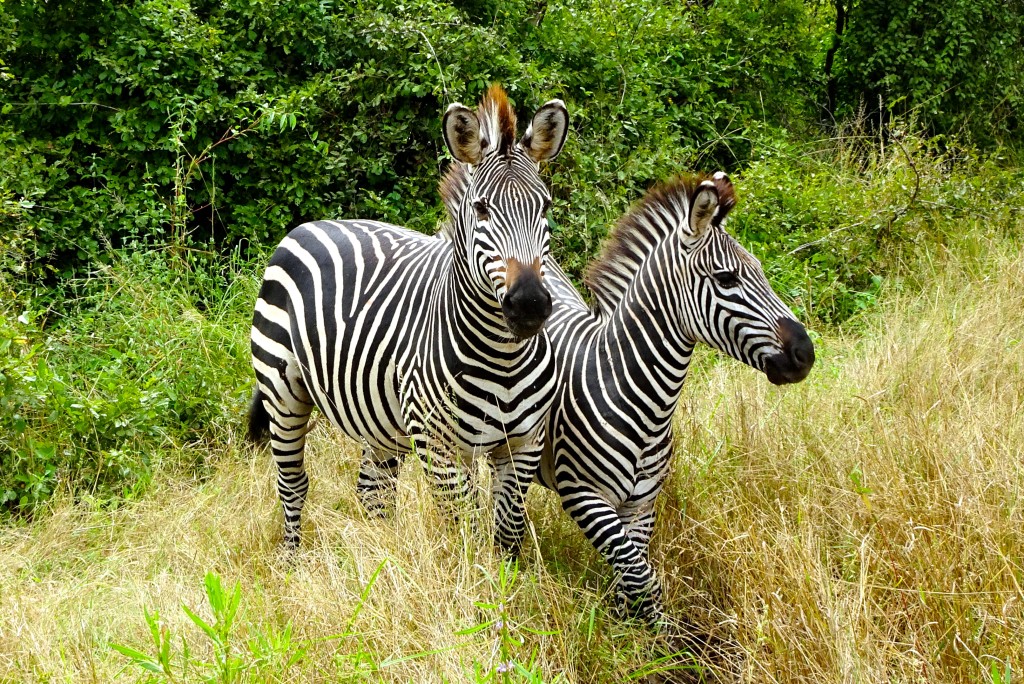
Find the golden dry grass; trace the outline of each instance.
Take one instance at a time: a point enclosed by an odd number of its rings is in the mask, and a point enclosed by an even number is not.
[[[993,242],[921,265],[921,289],[889,296],[856,337],[830,337],[819,344],[819,363],[806,383],[779,390],[745,367],[706,358],[685,389],[679,417],[680,448],[675,472],[666,489],[652,553],[666,583],[669,612],[721,637],[729,669],[748,682],[989,682],[992,669],[1024,671],[1024,414],[1024,263],[1011,246]],[[0,531],[0,682],[145,680],[146,673],[109,648],[111,641],[152,652],[142,609],[157,609],[178,653],[185,641],[196,658],[211,659],[209,640],[186,618],[182,603],[209,616],[201,583],[208,570],[242,586],[243,607],[231,648],[248,664],[243,681],[473,682],[501,659],[499,630],[458,633],[498,615],[474,602],[505,603],[517,643],[505,642],[520,663],[535,658],[545,681],[622,682],[664,652],[657,639],[607,616],[609,571],[544,491],[531,494],[531,511],[536,537],[507,596],[496,586],[501,562],[483,536],[443,526],[418,467],[402,474],[400,512],[393,523],[363,521],[353,493],[357,451],[321,425],[312,439],[310,463],[313,484],[302,551],[291,565],[276,550],[280,524],[268,456],[225,443],[214,448],[212,473],[202,482],[166,473],[142,500],[111,512],[60,497],[33,523]],[[299,663],[255,658],[248,642],[281,633],[288,622],[308,652]],[[381,568],[361,610],[361,594]]]

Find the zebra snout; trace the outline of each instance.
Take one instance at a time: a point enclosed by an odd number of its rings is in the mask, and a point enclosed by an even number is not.
[[[781,345],[781,352],[767,358],[765,365],[765,372],[770,382],[777,385],[800,382],[807,377],[815,361],[815,356],[813,344],[803,325],[796,320],[783,318],[778,321],[777,332]]]
[[[542,279],[540,271],[540,260],[536,259],[533,265],[525,267],[514,259],[509,259],[507,271],[507,290],[501,305],[503,315],[510,331],[518,338],[523,339],[528,338],[539,333],[552,310],[552,298]]]

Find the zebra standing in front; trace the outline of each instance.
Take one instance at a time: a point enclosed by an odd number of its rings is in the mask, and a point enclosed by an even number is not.
[[[371,515],[386,515],[393,506],[396,479],[403,455],[416,450],[444,502],[455,503],[470,496],[466,465],[477,453],[492,453],[496,538],[502,546],[516,551],[525,529],[523,497],[540,461],[544,419],[554,394],[553,358],[545,335],[538,335],[551,311],[551,297],[543,281],[542,265],[549,251],[550,231],[546,219],[551,195],[538,173],[539,163],[558,156],[569,126],[564,104],[556,99],[540,107],[522,139],[516,142],[516,117],[504,92],[497,84],[486,93],[476,112],[456,103],[449,107],[442,122],[445,141],[456,161],[440,187],[450,214],[446,241],[385,223],[358,220],[310,222],[293,229],[271,257],[256,304],[251,336],[252,358],[258,384],[250,409],[250,438],[257,442],[268,434],[278,470],[278,490],[284,511],[284,543],[291,548],[299,544],[300,518],[308,487],[303,454],[311,411],[315,405],[341,431],[363,444],[363,455],[357,487],[362,504]]]
[[[804,328],[772,290],[757,260],[724,231],[723,222],[735,203],[733,187],[723,172],[710,177],[678,179],[653,189],[617,223],[601,255],[589,268],[584,280],[597,301],[592,312],[562,272],[550,264],[548,283],[556,303],[546,329],[555,351],[558,380],[557,394],[548,423],[547,444],[537,480],[559,494],[563,507],[618,574],[617,594],[629,612],[657,625],[662,618],[660,582],[648,561],[648,547],[655,519],[655,501],[668,474],[672,453],[672,420],[695,345],[701,341],[763,372],[774,385],[803,381],[814,363],[814,348]]]

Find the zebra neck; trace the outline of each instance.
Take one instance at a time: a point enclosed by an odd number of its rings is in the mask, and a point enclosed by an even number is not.
[[[680,272],[675,267],[658,265],[658,259],[651,259],[641,269],[604,325],[598,343],[611,360],[610,369],[648,403],[652,411],[666,420],[670,420],[684,384],[695,343],[683,333],[680,288],[683,284],[671,275]]]

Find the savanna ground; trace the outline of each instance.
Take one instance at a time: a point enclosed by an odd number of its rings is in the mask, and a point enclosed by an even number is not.
[[[805,384],[775,389],[751,369],[706,354],[686,386],[679,413],[677,462],[663,498],[652,554],[665,580],[669,613],[711,648],[693,647],[703,674],[754,682],[1010,682],[1024,663],[1024,465],[1020,448],[1024,441],[1024,262],[1016,242],[976,232],[915,260],[913,278],[886,292],[851,334],[821,334],[816,367]],[[210,442],[202,476],[157,471],[145,496],[114,509],[58,493],[33,521],[0,530],[0,680],[13,681],[197,680],[236,681],[672,681],[689,659],[671,652],[687,644],[653,636],[610,615],[609,571],[546,491],[530,496],[531,538],[514,575],[483,535],[444,526],[419,467],[408,465],[401,480],[399,513],[392,523],[364,521],[353,491],[359,450],[320,422],[310,444],[311,491],[302,550],[292,562],[279,553],[280,523],[269,457],[238,442],[238,430],[227,430]],[[213,613],[204,585],[205,574],[216,573],[225,592],[240,584],[240,605],[229,628],[207,634],[187,615],[186,606],[212,626],[228,616]],[[154,636],[165,645],[166,674],[151,673],[111,646],[117,643],[163,667]],[[511,662],[519,666],[499,676],[498,667]]]
[[[1024,50],[1024,7],[999,0],[721,0],[694,2],[575,0],[139,0],[4,0],[0,16],[0,682],[653,682],[692,681],[1011,684],[1024,672],[1024,257]],[[418,463],[403,470],[398,517],[387,523],[365,521],[354,495],[358,451],[321,420],[311,437],[304,545],[294,559],[279,552],[281,524],[269,455],[240,441],[251,383],[247,340],[253,302],[269,252],[289,227],[313,218],[375,217],[432,233],[443,214],[435,187],[444,166],[439,117],[455,99],[471,105],[493,80],[503,83],[521,114],[556,96],[568,106],[573,126],[562,155],[541,171],[552,191],[552,254],[577,279],[613,220],[654,182],[679,172],[727,170],[740,195],[728,229],[762,261],[772,285],[811,331],[819,358],[807,382],[777,389],[751,369],[709,352],[699,354],[679,406],[675,465],[662,499],[651,555],[664,580],[671,627],[658,636],[613,615],[610,571],[547,491],[530,493],[530,539],[515,566],[495,554],[487,529],[452,528],[438,515]]]

